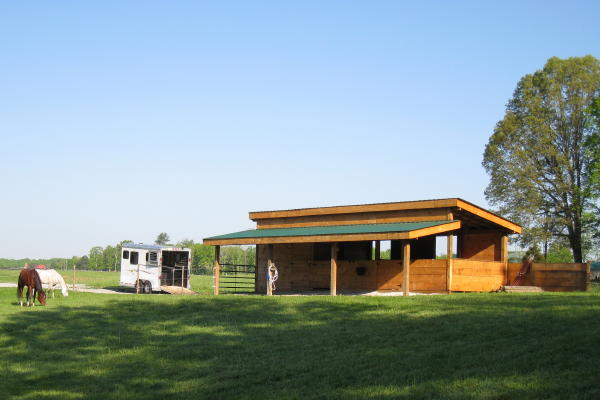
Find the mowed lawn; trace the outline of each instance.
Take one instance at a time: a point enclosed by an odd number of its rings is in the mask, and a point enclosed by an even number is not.
[[[293,296],[289,297],[233,296],[104,295],[72,292],[70,297],[50,299],[48,307],[22,308],[15,305],[15,289],[0,289],[0,394],[6,399],[84,399],[171,398],[175,399],[222,398],[262,399],[377,398],[513,399],[518,398],[588,399],[600,398],[600,293],[466,294],[409,297]]]
[[[86,271],[75,271],[75,281],[77,285],[85,285],[91,288],[118,288],[120,272]],[[213,280],[212,276],[200,275],[192,275],[191,280],[192,289],[202,294],[212,294]],[[17,283],[20,270],[12,270],[0,269],[0,282],[6,282]],[[69,271],[59,270],[58,272],[62,275],[70,290],[73,281],[73,270]]]

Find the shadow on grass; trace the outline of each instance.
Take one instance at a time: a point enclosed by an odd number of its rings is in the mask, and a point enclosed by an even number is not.
[[[65,300],[55,306],[33,312],[20,312],[10,315],[0,327],[3,333],[0,375],[4,396],[18,398],[264,398],[592,398],[599,396],[598,373],[600,318],[599,296],[557,295],[498,295],[432,296],[417,298],[316,298],[312,297],[270,298],[251,296],[195,297],[191,298],[131,296],[117,299],[89,296],[73,307]]]

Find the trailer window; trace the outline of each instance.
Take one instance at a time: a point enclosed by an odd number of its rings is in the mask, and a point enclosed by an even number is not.
[[[138,263],[138,259],[139,255],[138,252],[134,252],[132,251],[130,255],[130,264],[137,265]]]
[[[150,252],[146,254],[146,261],[148,265],[157,265],[158,263],[158,261],[157,252]]]
[[[125,250],[124,252],[123,250],[123,256],[122,254],[123,259],[129,259],[129,251]]]

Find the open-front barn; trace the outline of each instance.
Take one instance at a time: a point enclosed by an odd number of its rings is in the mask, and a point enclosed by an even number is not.
[[[302,292],[327,289],[331,295],[361,291],[400,291],[407,295],[411,292],[492,291],[506,284],[517,274],[519,265],[508,265],[508,235],[521,233],[521,226],[460,198],[445,199],[254,212],[250,212],[249,217],[256,222],[256,229],[205,238],[203,244],[216,245],[215,294],[219,294],[219,247],[226,245],[256,245],[255,291],[269,294],[268,269],[273,264],[278,272],[277,288],[279,292]],[[444,238],[446,258],[436,259],[436,245],[439,236]],[[382,259],[380,250],[382,241],[389,241],[390,250],[389,259]]]

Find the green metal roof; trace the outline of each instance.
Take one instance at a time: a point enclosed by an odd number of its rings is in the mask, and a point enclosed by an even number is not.
[[[441,220],[443,221],[432,221],[414,222],[392,223],[366,224],[322,226],[299,227],[287,228],[272,228],[248,230],[222,235],[205,238],[204,240],[248,239],[258,238],[277,237],[311,236],[322,235],[357,234],[400,232],[406,232],[450,223],[455,221]]]

